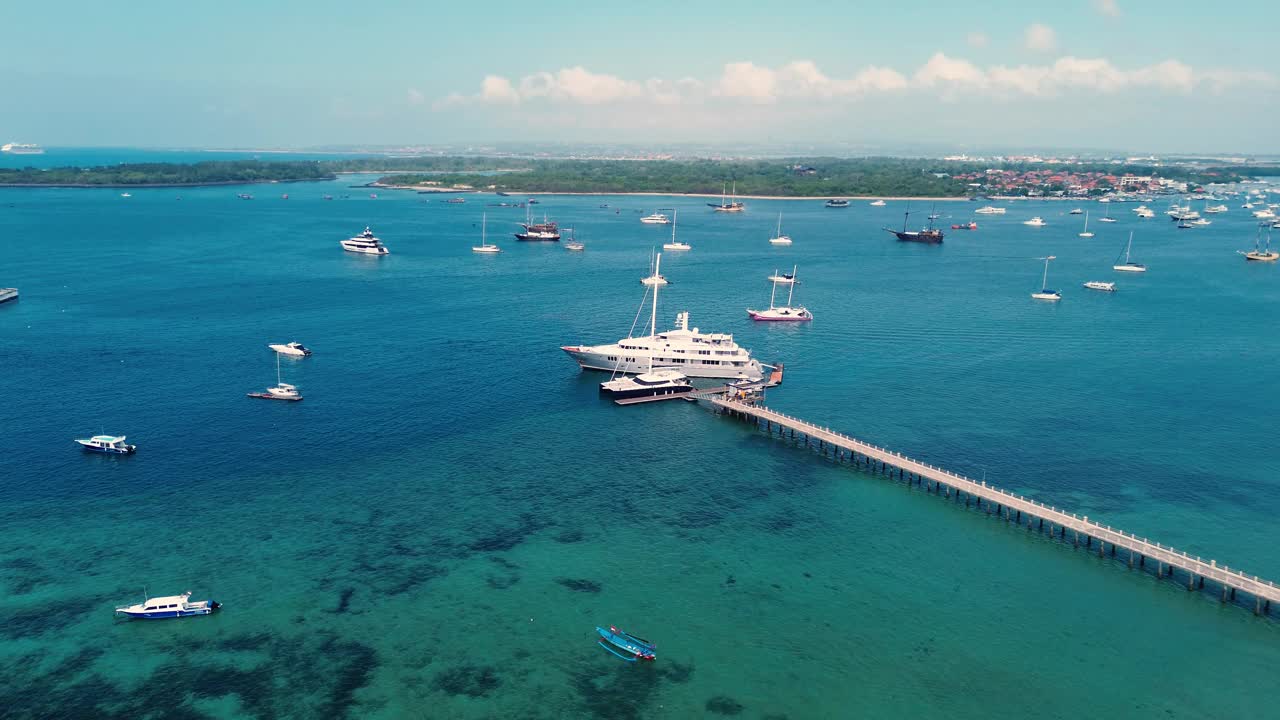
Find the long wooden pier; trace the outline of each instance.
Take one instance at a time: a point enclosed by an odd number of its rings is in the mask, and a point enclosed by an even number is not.
[[[761,425],[768,431],[801,439],[809,446],[816,442],[819,451],[884,474],[890,474],[956,500],[994,508],[999,515],[1020,524],[1038,524],[1042,531],[1047,523],[1050,536],[1057,535],[1078,545],[1082,543],[1102,556],[1109,552],[1114,557],[1118,549],[1126,551],[1129,567],[1145,567],[1154,562],[1157,577],[1174,578],[1175,570],[1186,580],[1187,590],[1204,588],[1206,579],[1213,581],[1220,589],[1222,601],[1235,600],[1237,590],[1254,598],[1254,612],[1261,615],[1269,613],[1272,602],[1280,601],[1280,587],[1274,583],[1158,543],[1036,501],[907,457],[898,453],[760,406],[705,394],[698,399],[707,401],[719,412]]]

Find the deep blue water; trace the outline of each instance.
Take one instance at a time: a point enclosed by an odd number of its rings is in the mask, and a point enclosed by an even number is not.
[[[861,474],[684,402],[617,409],[597,397],[598,374],[581,374],[558,346],[613,341],[627,332],[644,296],[638,278],[670,230],[637,222],[656,207],[677,207],[689,254],[664,256],[660,327],[686,308],[702,329],[731,332],[764,361],[786,361],[787,382],[768,396],[769,405],[1275,580],[1280,574],[1274,519],[1280,511],[1280,465],[1275,448],[1280,267],[1248,264],[1234,251],[1252,246],[1252,221],[1236,208],[1204,229],[1177,231],[1167,219],[1136,220],[1125,205],[1087,241],[1064,203],[1022,203],[937,247],[897,243],[879,227],[900,222],[902,203],[828,211],[815,201],[751,201],[743,216],[713,215],[698,198],[546,197],[537,209],[577,228],[585,253],[511,240],[521,210],[483,207],[489,196],[452,206],[418,194],[349,191],[347,181],[290,186],[288,201],[259,185],[253,201],[236,200],[237,188],[132,190],[0,190],[0,285],[20,287],[23,299],[0,307],[0,412],[6,432],[0,467],[0,706],[16,717],[586,717],[782,716],[972,718],[1031,713],[1041,717],[1263,717],[1275,711],[1280,640],[1276,622],[872,475]],[[153,595],[191,591],[227,604],[215,617],[156,623],[112,621],[111,607],[137,600],[145,586]],[[798,263],[811,325],[751,325],[744,308],[768,302],[768,273]],[[658,641],[660,661],[644,667],[620,663],[592,644],[591,628],[611,622]],[[282,367],[307,398],[293,405],[245,398],[276,380],[269,342],[304,341],[316,355]],[[98,432],[127,433],[140,452],[124,459],[81,454],[70,440]],[[393,251],[381,259],[344,254],[336,242],[370,225]],[[1145,276],[1123,276],[1109,269],[1132,229]],[[1032,302],[1046,253],[1062,303]],[[482,210],[503,255],[474,256]],[[778,210],[793,247],[767,245]],[[968,219],[972,203],[944,203],[944,222]],[[1080,282],[1114,278],[1116,294],[1089,293]],[[1051,223],[1037,230],[1019,224],[1035,213]]]

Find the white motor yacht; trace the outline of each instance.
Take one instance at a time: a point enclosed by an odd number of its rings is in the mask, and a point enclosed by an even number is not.
[[[367,226],[364,231],[355,237],[340,241],[340,245],[348,252],[376,255],[384,255],[389,253],[389,249],[385,246],[381,242]]]
[[[1115,292],[1115,282],[1089,281],[1082,284],[1084,288],[1107,292]]]
[[[878,207],[882,207],[886,205],[885,201],[881,199],[876,200],[871,202],[869,206]]]
[[[656,396],[676,393],[689,392],[694,389],[686,375],[678,370],[669,368],[660,368],[633,376],[623,376],[600,384],[600,392],[609,394],[616,399]]]
[[[750,351],[737,345],[731,334],[703,333],[697,328],[689,329],[689,312],[678,312],[675,328],[661,333],[655,329],[660,285],[653,285],[649,335],[641,337],[628,336],[613,343],[593,346],[569,345],[560,347],[583,368],[623,374],[641,374],[657,367],[675,367],[689,377],[762,379],[763,375],[762,364],[752,357]]]
[[[189,591],[181,595],[145,598],[143,603],[115,607],[115,613],[138,619],[154,619],[177,618],[210,614],[221,607],[221,603],[213,600],[189,601],[192,593]]]
[[[1153,210],[1145,207],[1141,207],[1134,210],[1139,218],[1148,219],[1154,217],[1155,214]]]
[[[283,344],[269,344],[268,347],[278,353],[285,355],[300,357],[310,356],[313,352],[300,343],[296,342],[291,342]]]
[[[1084,214],[1084,210],[1080,208],[1074,208],[1067,214],[1072,215],[1079,215]]]
[[[640,218],[640,222],[646,224],[671,224],[671,220],[667,215],[660,213],[653,213],[653,214]]]
[[[1006,213],[1007,209],[1002,207],[986,206],[973,211],[976,213],[974,214],[993,215],[1002,215]]]
[[[126,443],[126,436],[95,435],[87,439],[76,439],[75,441],[87,451],[108,454],[133,454],[136,450],[136,445]]]
[[[1258,219],[1273,219],[1277,217],[1274,211],[1270,209],[1264,209],[1262,210],[1257,210],[1253,212],[1253,216]]]
[[[1211,225],[1212,221],[1202,217],[1195,220],[1190,223],[1192,225],[1201,227]]]
[[[1024,225],[1036,227],[1041,227],[1047,225],[1047,224],[1041,217],[1037,216],[1029,220],[1023,222]]]
[[[19,295],[19,292],[17,288],[0,288],[0,303],[18,299]]]

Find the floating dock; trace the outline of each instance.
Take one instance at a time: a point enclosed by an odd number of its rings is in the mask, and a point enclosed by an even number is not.
[[[1003,518],[1043,531],[1047,524],[1049,534],[1070,541],[1077,546],[1082,542],[1101,556],[1123,550],[1129,566],[1144,568],[1154,565],[1157,577],[1184,580],[1188,590],[1204,588],[1207,579],[1219,588],[1222,602],[1236,599],[1237,590],[1252,596],[1255,615],[1268,615],[1272,603],[1280,601],[1280,585],[1187,553],[1071,513],[907,457],[895,452],[763,407],[708,394],[704,399],[720,413],[751,422],[769,432],[797,439],[838,461],[845,461],[869,471],[892,476],[959,502],[972,503],[990,513],[992,508]]]
[[[615,400],[615,404],[622,406],[678,399],[695,400],[722,395],[728,395],[732,397],[739,397],[758,392],[781,385],[783,380],[784,366],[780,362],[770,373],[768,379],[750,383],[736,383],[708,389],[695,389],[691,391],[633,398],[626,398]]]

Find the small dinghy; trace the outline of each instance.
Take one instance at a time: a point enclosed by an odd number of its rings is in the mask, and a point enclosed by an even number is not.
[[[600,638],[597,643],[616,656],[628,662],[635,662],[639,660],[654,661],[656,657],[656,645],[648,641],[625,632],[613,626],[606,630],[597,626],[596,631]]]

